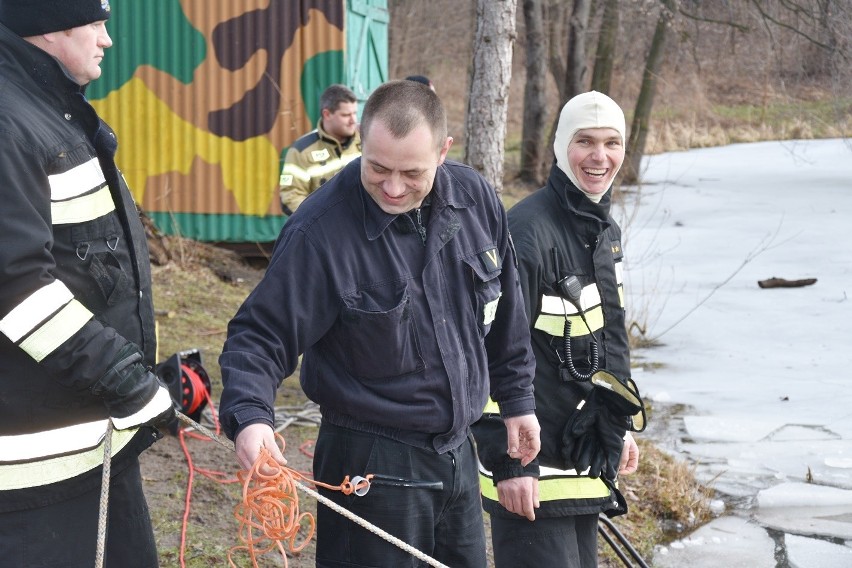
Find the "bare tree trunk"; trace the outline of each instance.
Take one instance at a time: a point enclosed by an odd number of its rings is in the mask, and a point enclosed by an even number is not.
[[[591,83],[591,89],[603,93],[608,94],[610,90],[616,47],[616,41],[620,20],[619,0],[606,0],[604,8],[598,42],[596,50],[595,61]]]
[[[524,181],[538,183],[540,179],[540,165],[543,159],[545,128],[547,117],[546,82],[547,76],[547,50],[544,29],[544,17],[542,0],[523,0],[523,12],[526,29],[526,60],[525,65],[526,73],[519,177]]]
[[[586,53],[586,33],[590,11],[591,0],[574,0],[568,26],[568,35],[566,59],[567,63],[564,69],[563,81],[559,81],[558,75],[554,72],[554,76],[557,80],[561,102],[557,110],[548,139],[548,148],[552,147],[562,105],[574,96],[585,91],[585,78],[587,74]],[[553,160],[546,159],[540,163],[542,178],[546,176]],[[552,62],[551,66],[556,72],[558,63]]]
[[[558,90],[560,101],[563,97],[563,91],[565,82],[567,63],[565,56],[567,49],[568,23],[569,19],[567,5],[561,0],[548,0],[544,8],[544,18],[547,25],[548,65]]]
[[[591,0],[574,0],[569,27],[567,60],[568,64],[566,72],[565,91],[562,99],[566,101],[586,90],[586,77],[588,69],[586,58],[586,38],[591,4]]]
[[[639,170],[646,143],[650,117],[656,91],[656,83],[664,49],[665,41],[668,29],[674,16],[675,0],[662,0],[663,6],[659,17],[646,61],[642,82],[634,113],[627,145],[625,161],[620,174],[624,183],[636,183],[639,179]]]
[[[494,187],[498,193],[503,192],[504,146],[507,122],[509,86],[511,78],[512,48],[516,35],[515,25],[517,0],[477,0],[477,26],[474,44],[473,65],[466,122],[465,161],[480,172]]]

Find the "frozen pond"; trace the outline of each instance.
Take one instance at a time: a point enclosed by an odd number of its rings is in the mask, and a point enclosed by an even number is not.
[[[646,366],[634,375],[644,394],[660,412],[660,422],[647,435],[694,463],[700,479],[719,491],[729,507],[723,517],[655,555],[657,566],[736,566],[788,568],[852,566],[852,297],[852,140],[761,142],[647,157],[642,190],[627,197],[622,225],[625,232],[627,299],[630,316],[663,345],[635,352],[635,362]],[[774,277],[790,280],[817,278],[816,284],[799,287],[760,288],[757,282]]]

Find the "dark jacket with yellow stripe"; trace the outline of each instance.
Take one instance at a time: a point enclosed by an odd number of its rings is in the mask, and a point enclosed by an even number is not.
[[[531,328],[532,344],[536,362],[535,383],[536,414],[541,426],[542,449],[536,461],[523,469],[517,461],[508,459],[505,450],[505,430],[498,414],[488,411],[474,428],[482,469],[482,486],[485,509],[493,514],[511,515],[497,501],[495,481],[522,475],[539,475],[541,509],[536,514],[543,517],[596,513],[612,508],[614,499],[602,481],[577,474],[562,455],[562,434],[569,416],[591,387],[588,382],[562,381],[558,368],[564,356],[563,333],[566,313],[571,323],[571,352],[576,369],[582,373],[590,371],[591,329],[599,345],[599,366],[622,378],[630,377],[628,344],[623,303],[621,231],[609,213],[611,192],[597,205],[579,191],[554,164],[546,186],[515,205],[508,213],[510,229],[518,256],[521,287]],[[576,308],[558,294],[556,284],[561,278],[576,275],[582,286],[581,304],[589,328],[585,325]]]
[[[55,59],[0,25],[0,212],[0,479],[4,463],[32,461],[89,450],[103,437],[108,414],[103,402],[91,394],[88,388],[104,374],[120,349],[130,340],[142,348],[147,364],[154,364],[155,342],[147,243],[135,204],[114,161],[117,144],[113,131],[99,118],[82,91]],[[13,497],[5,490],[2,497],[8,504]]]

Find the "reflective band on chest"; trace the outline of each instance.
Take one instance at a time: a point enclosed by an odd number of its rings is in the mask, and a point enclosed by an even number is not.
[[[57,225],[76,223],[81,223],[99,218],[115,210],[115,205],[112,199],[108,186],[104,186],[94,193],[59,202],[51,201],[51,208],[52,224]]]
[[[107,183],[97,158],[92,159],[63,173],[48,176],[51,193],[51,200],[57,202],[77,197],[89,193]]]

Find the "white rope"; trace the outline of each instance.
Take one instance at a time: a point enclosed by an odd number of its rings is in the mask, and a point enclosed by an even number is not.
[[[95,568],[103,568],[106,536],[106,526],[108,510],[111,464],[111,447],[113,427],[112,421],[110,418],[107,423],[107,428],[104,443],[104,456],[102,472],[102,482],[99,506],[98,529]]]
[[[305,493],[331,509],[366,529],[419,559],[436,568],[449,568],[449,567],[369,522],[361,517],[342,507],[317,492],[294,480],[296,487]],[[227,439],[223,438],[178,411],[177,416],[180,421],[200,432],[232,452],[236,452],[234,443]]]
[[[283,406],[275,407],[274,411],[275,415],[275,421],[278,425],[274,430],[280,433],[289,426],[293,425],[295,426],[318,427],[321,423],[322,415],[319,409],[319,405],[312,401],[308,401],[301,406]]]

